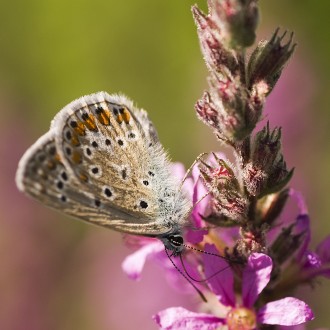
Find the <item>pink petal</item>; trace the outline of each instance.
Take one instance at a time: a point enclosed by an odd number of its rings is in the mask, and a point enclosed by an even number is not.
[[[146,237],[142,236],[133,235],[129,234],[123,234],[123,239],[126,246],[133,250],[136,250],[142,247],[143,246],[153,243],[156,241],[155,238]]]
[[[233,273],[229,265],[226,260],[220,257],[214,256],[208,254],[204,254],[203,256],[205,275],[208,280],[208,284],[210,288],[218,297],[221,303],[226,306],[235,306],[234,281]],[[219,253],[214,245],[206,244],[205,247],[205,252],[211,253],[219,255]]]
[[[211,195],[206,195],[208,191],[205,186],[200,177],[200,171],[197,164],[192,168],[192,179],[191,179],[194,184],[192,191],[192,202],[194,206],[197,201],[198,203],[194,208],[191,214],[192,222],[194,227],[199,228],[203,228],[204,222],[202,216],[207,216],[208,209],[211,199]],[[188,230],[187,232],[186,239],[191,243],[195,244],[199,243],[204,240],[204,236],[209,232],[206,230],[201,230]],[[211,153],[207,158],[207,162],[212,164],[213,163],[216,165],[214,158]],[[224,158],[224,155],[221,153],[217,153],[219,158]],[[204,196],[205,196],[201,201],[200,199]],[[185,184],[187,188],[188,185]]]
[[[297,253],[297,258],[298,262],[302,262],[304,256],[309,245],[311,240],[311,236],[310,219],[308,215],[306,214],[299,214],[296,221],[295,227],[294,234],[299,235],[303,235],[303,240],[299,249]]]
[[[199,313],[195,313],[187,310],[181,307],[173,307],[162,311],[153,316],[153,318],[160,327],[160,329],[169,330],[213,330],[217,329],[220,325],[224,324],[224,320],[210,314]]]
[[[155,261],[161,266],[162,270],[166,277],[168,283],[178,291],[184,293],[191,293],[196,294],[196,292],[192,285],[187,281],[173,265],[170,261],[165,252],[163,252],[156,255]],[[183,257],[183,261],[185,269],[184,270],[181,263],[177,257],[171,257],[172,261],[176,264],[176,266],[183,274],[188,273],[191,277],[196,279],[200,278],[200,274],[198,271],[198,266],[192,258],[187,259]],[[196,284],[198,287],[199,285],[197,282]]]
[[[195,229],[188,229],[186,233],[185,237],[187,241],[188,242],[192,244],[197,244],[203,241],[204,237],[208,232],[209,231],[201,229],[197,229],[193,228]]]
[[[305,256],[305,264],[304,266],[308,268],[319,268],[322,266],[322,262],[318,255],[318,254],[315,253],[311,251],[306,251]]]
[[[241,238],[239,230],[239,229],[238,225],[237,227],[225,228],[220,228],[220,227],[216,230],[216,234],[219,238],[224,244],[226,246],[234,246],[237,240]]]
[[[258,296],[269,282],[273,264],[272,263],[272,259],[268,256],[264,254],[260,253],[252,253],[249,258],[247,265],[244,270],[243,275],[243,284],[242,293],[244,306],[248,307],[252,307],[256,300]]]
[[[183,179],[187,172],[183,164],[179,162],[174,162],[176,163],[171,163],[171,171],[173,175],[177,178],[178,182],[182,182]],[[182,188],[185,192],[187,196],[190,200],[193,200],[193,194],[195,183],[196,180],[192,177],[188,175],[183,184]],[[194,168],[196,167],[195,165]]]
[[[307,205],[306,204],[303,196],[300,192],[293,189],[290,189],[289,193],[291,197],[295,198],[296,200],[299,211],[299,214],[303,215],[307,215],[308,213]]]
[[[197,182],[198,178],[199,180],[200,175],[200,171],[197,165],[195,165],[192,170],[192,177],[194,182]]]
[[[171,171],[174,176],[177,177],[178,180],[182,180],[186,172],[185,168],[183,164],[179,162],[174,162],[176,163],[171,163]]]
[[[157,240],[142,247],[138,250],[125,258],[122,264],[123,271],[127,274],[130,279],[135,280],[140,280],[142,271],[147,258],[160,252],[164,250],[164,246],[162,242]]]
[[[200,178],[196,179],[193,191],[193,204],[194,206],[197,201],[199,203],[195,206],[193,211],[195,211],[196,215],[200,218],[202,218],[198,215],[200,214],[204,215],[205,210],[206,210],[210,200],[210,196],[209,195],[205,197],[204,196],[206,195],[208,191],[202,182]],[[204,197],[203,199],[201,200],[202,197]]]
[[[187,231],[186,238],[188,242],[195,244],[199,243],[204,240],[204,235],[207,234],[208,230],[199,229],[197,228],[202,228],[204,223],[202,217],[202,216],[206,216],[206,211],[210,201],[210,196],[204,197],[207,191],[200,178],[197,175],[197,180],[193,187],[193,193],[192,200],[194,207],[191,214],[191,222],[194,228]],[[199,203],[195,206],[196,201]],[[204,198],[200,200],[203,196]]]
[[[330,235],[329,235],[319,244],[316,250],[316,251],[323,263],[325,263],[330,262]]]
[[[195,206],[191,214],[192,224],[193,229],[188,229],[185,236],[186,241],[195,244],[199,243],[203,241],[204,235],[208,232],[205,230],[199,230],[202,226],[202,220],[201,215],[203,215],[206,207],[208,203],[209,199],[206,197],[200,202]],[[197,165],[195,165],[192,170],[192,177],[188,176],[185,181],[182,188],[183,188],[187,195],[192,201],[193,206],[206,192],[206,190],[202,183],[199,179],[199,170]],[[186,173],[186,171],[182,163],[171,163],[171,169],[172,173],[181,181]]]
[[[264,306],[258,311],[258,322],[265,324],[281,325],[286,326],[291,326],[300,324],[310,320],[314,319],[313,313],[309,306],[304,302],[298,299],[291,297],[286,297],[286,298],[272,302],[268,303]]]

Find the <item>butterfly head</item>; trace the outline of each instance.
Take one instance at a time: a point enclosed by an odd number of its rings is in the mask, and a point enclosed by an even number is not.
[[[184,240],[181,234],[179,233],[171,233],[160,237],[160,238],[164,245],[166,249],[173,251],[173,254],[176,255],[180,254],[183,251],[184,247],[183,242],[184,244]]]

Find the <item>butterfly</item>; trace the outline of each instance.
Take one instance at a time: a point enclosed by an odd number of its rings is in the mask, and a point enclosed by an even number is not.
[[[78,98],[66,106],[53,118],[49,131],[38,139],[25,153],[19,163],[16,175],[16,182],[19,190],[48,206],[75,218],[124,233],[159,238],[164,244],[166,249],[172,250],[175,255],[183,250],[182,231],[191,210],[190,201],[180,188],[180,183],[171,171],[171,164],[165,151],[159,140],[155,127],[144,110],[136,108],[128,98],[122,95],[110,95],[104,91]]]

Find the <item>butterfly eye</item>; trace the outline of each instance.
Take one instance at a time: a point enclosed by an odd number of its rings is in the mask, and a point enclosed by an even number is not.
[[[170,235],[172,236],[168,236],[170,237],[168,238],[170,242],[173,247],[181,247],[183,245],[184,241],[182,236],[180,235]]]

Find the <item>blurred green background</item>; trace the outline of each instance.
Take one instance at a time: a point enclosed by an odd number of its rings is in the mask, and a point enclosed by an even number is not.
[[[195,28],[189,7],[196,1],[119,1],[109,0],[51,1],[32,0],[26,1],[1,1],[0,40],[1,44],[0,57],[0,222],[0,329],[81,329],[126,329],[131,328],[156,329],[149,316],[163,308],[185,304],[185,296],[179,296],[165,286],[161,271],[152,265],[148,265],[142,281],[135,284],[126,279],[119,266],[128,251],[121,242],[120,234],[68,220],[19,194],[14,184],[14,177],[18,161],[26,148],[48,129],[50,121],[60,108],[79,96],[102,90],[112,93],[123,92],[148,111],[158,130],[160,139],[175,161],[183,161],[187,167],[201,151],[219,150],[220,146],[212,134],[195,116],[193,105],[207,87],[206,78],[207,72],[201,56]],[[259,1],[262,13],[258,39],[269,37],[277,26],[294,31],[298,49],[267,104],[267,117],[273,125],[283,126],[284,151],[289,167],[296,167],[295,177],[290,185],[304,192],[308,203],[313,225],[313,246],[330,231],[328,194],[330,190],[329,113],[330,65],[329,21],[330,1],[316,1]],[[326,281],[319,281],[313,290],[308,288],[300,293],[315,311],[316,320],[310,324],[310,329],[330,325],[328,309],[330,286]],[[198,1],[201,8],[206,9],[205,1]]]

